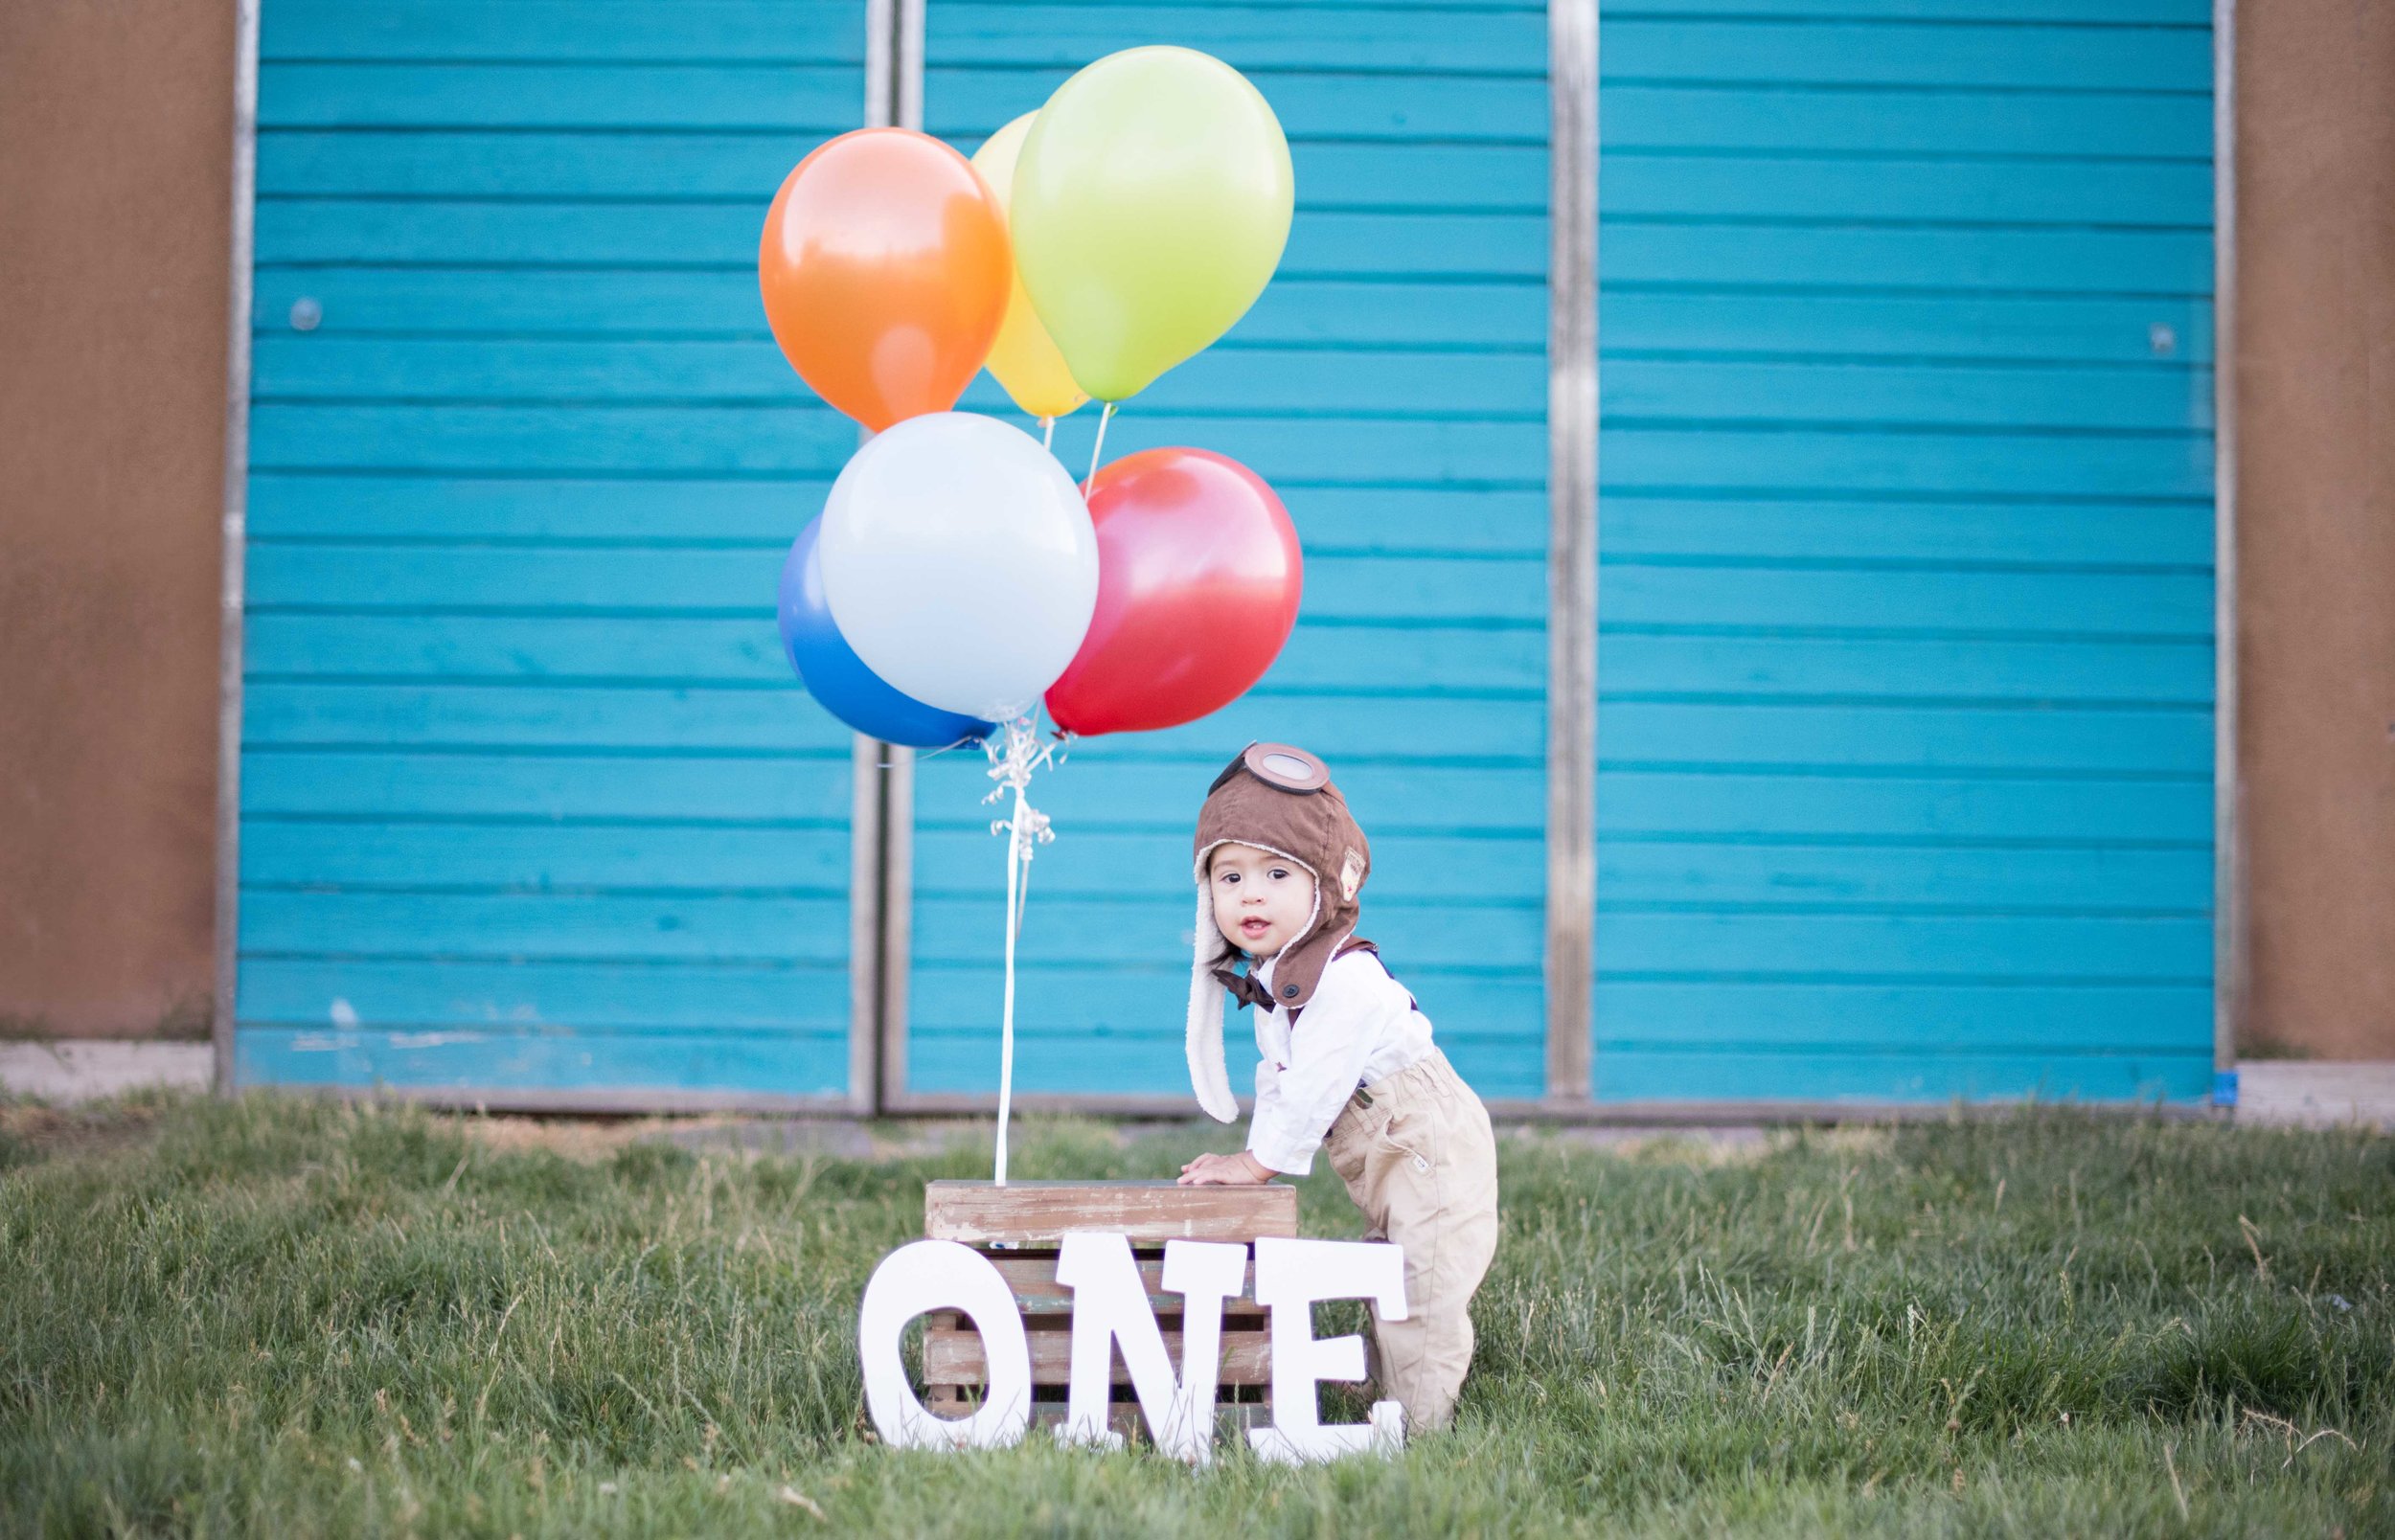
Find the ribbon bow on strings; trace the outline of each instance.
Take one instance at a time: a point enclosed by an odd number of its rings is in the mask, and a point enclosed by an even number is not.
[[[1019,716],[1005,723],[1003,747],[994,734],[984,742],[992,764],[987,774],[999,783],[982,800],[995,804],[1012,792],[1013,804],[1009,817],[992,820],[991,832],[1009,834],[1001,1046],[1001,1068],[994,1165],[994,1186],[1006,1186],[1013,1061],[1016,950],[1031,862],[1036,845],[1052,842],[1055,836],[1048,816],[1031,807],[1024,795],[1036,769],[1054,766],[1058,744],[1039,745],[1031,717]]]

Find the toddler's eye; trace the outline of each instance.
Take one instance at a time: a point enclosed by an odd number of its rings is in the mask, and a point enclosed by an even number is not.
[[[1275,880],[1286,880],[1290,874],[1288,870],[1276,868],[1271,870],[1270,874]]]

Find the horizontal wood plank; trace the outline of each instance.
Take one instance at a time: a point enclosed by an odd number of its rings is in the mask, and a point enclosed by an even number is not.
[[[996,1252],[988,1257],[1013,1290],[1019,1307],[1026,1317],[1070,1315],[1076,1291],[1056,1281],[1057,1259],[1049,1257],[1019,1257]],[[1142,1248],[1134,1260],[1151,1308],[1161,1318],[1177,1318],[1186,1303],[1184,1297],[1166,1288],[1163,1280],[1164,1263],[1160,1254]],[[1239,1294],[1224,1302],[1225,1322],[1252,1325],[1265,1309],[1255,1302],[1253,1263],[1248,1266]]]
[[[558,280],[567,257],[499,268],[452,269],[396,266],[384,261],[331,267],[260,267],[257,313],[261,332],[288,330],[291,308],[304,299],[314,303],[320,331],[582,336],[667,335],[770,341],[757,299],[752,261],[739,265],[726,254],[718,265],[659,269],[577,269],[570,284]],[[1443,320],[1438,338],[1455,345],[1506,346],[1536,354],[1543,335],[1544,285],[1517,280],[1343,281],[1301,279],[1280,274],[1226,341],[1231,346],[1286,341],[1403,345],[1424,335],[1407,318],[1434,303]]]
[[[2202,640],[1957,638],[1953,637],[1661,634],[1620,626],[1601,634],[1608,660],[1608,697],[1840,696],[1860,704],[1882,700],[2206,703],[2211,691],[2210,645]],[[578,616],[485,616],[469,626],[441,615],[260,613],[246,633],[251,679],[278,683],[418,680],[449,684],[666,685],[793,689],[790,667],[771,627],[757,620],[664,617],[636,625]],[[1535,629],[1301,623],[1260,687],[1271,691],[1391,693],[1390,681],[1403,680],[1405,695],[1528,696],[1543,685],[1544,639]]]
[[[924,1334],[923,1372],[927,1382],[975,1387],[987,1382],[987,1361],[978,1331],[927,1329]],[[1268,1331],[1224,1331],[1221,1335],[1221,1354],[1217,1374],[1218,1386],[1269,1385],[1271,1378]],[[1028,1338],[1033,1384],[1061,1385],[1069,1381],[1070,1337],[1068,1330],[1029,1333]],[[1163,1332],[1167,1351],[1178,1371],[1183,1348],[1182,1333],[1175,1329]],[[1129,1385],[1130,1376],[1118,1351],[1109,1356],[1110,1383]]]
[[[1061,1030],[1056,1036],[1017,1038],[1015,1086],[1017,1098],[1045,1094],[1156,1097],[1165,1108],[1195,1119],[1182,1041],[1175,1019],[1152,1008],[1129,1024],[1083,1012],[1057,1018]],[[1440,1023],[1438,1039],[1461,1075],[1485,1098],[1539,1098],[1544,1041],[1536,969],[1509,982],[1506,1001],[1493,1008],[1484,984],[1460,997],[1466,1004],[1452,1010],[1426,1003]],[[946,1029],[909,1024],[909,1089],[927,1094],[962,1094],[982,1097],[984,1116],[994,1103],[998,1068],[994,1028],[986,1009],[973,1025]],[[1234,1040],[1228,1048],[1233,1086],[1247,1082],[1254,1063],[1252,1045]],[[1471,1034],[1452,1024],[1483,1025],[1494,1014],[1495,1030]],[[996,987],[992,976],[972,980],[985,1000]],[[1060,990],[1054,998],[1061,1008],[1077,1005],[1071,990]],[[1238,1137],[1224,1134],[1218,1147],[1237,1148]],[[1160,990],[1155,1003],[1169,1008],[1174,1002]],[[1186,971],[1178,999],[1186,1004]],[[1173,1030],[1156,1030],[1159,1020]]]
[[[848,64],[796,64],[757,70],[686,64],[643,65],[578,62],[400,62],[370,60],[261,64],[260,127],[452,129],[473,127],[611,128],[618,127],[782,130],[819,140],[860,125],[863,102],[859,69]]]
[[[1919,155],[1672,154],[1617,150],[1607,157],[1600,190],[1607,215],[1770,218],[1863,222],[2187,227],[2204,224],[2213,209],[2210,168],[2200,162],[2083,161],[2062,181],[2024,178],[2013,165]],[[265,132],[260,142],[260,191],[262,198],[518,198],[753,204],[780,183],[813,142],[793,131],[425,133],[388,130],[282,129]],[[1543,147],[1506,144],[1445,145],[1301,143],[1292,146],[1300,218],[1319,211],[1534,214],[1545,205],[1547,162]]]
[[[2056,23],[2080,27],[2110,26],[2131,27],[2170,26],[2207,31],[2212,15],[2209,0],[1643,0],[1626,11],[1639,16],[1814,16],[1828,14],[1857,19],[1881,18],[1915,21],[1968,20]]]
[[[2203,842],[2209,830],[2209,779],[2138,775],[1993,778],[1926,772],[1830,778],[1801,765],[1782,770],[1614,766],[1600,769],[1600,822],[1605,834],[1690,835],[1735,833],[1786,837]],[[696,827],[822,823],[846,812],[847,762],[794,765],[787,759],[577,753],[522,760],[395,749],[249,753],[242,769],[245,816],[371,821],[394,816],[512,820],[627,822]],[[1537,839],[1540,803],[1538,766],[1451,765],[1405,759],[1342,764],[1340,781],[1370,809],[1376,835],[1464,831],[1477,836]],[[1124,751],[1102,762],[1109,795],[1098,802],[1076,796],[1076,777],[1059,777],[1042,806],[1074,797],[1075,828],[1166,827],[1183,798],[1195,804],[1218,763],[1185,755],[1143,759]],[[952,788],[918,794],[924,824],[987,833],[986,818],[974,828],[979,781],[960,777]]]
[[[1623,215],[1608,217],[1606,249],[1608,282],[1740,287],[1790,286],[2204,295],[2211,284],[2211,238],[2202,229],[1778,223],[1747,215],[1718,225]],[[266,200],[258,208],[258,260],[285,266],[378,262],[443,265],[559,264],[581,267],[747,265],[769,189],[751,205],[340,199]],[[1535,282],[1546,273],[1545,219],[1539,215],[1462,212],[1406,213],[1325,209],[1293,226],[1284,266],[1290,279],[1446,275]]]
[[[2203,983],[2162,985],[2130,983],[1934,985],[1763,982],[1658,982],[1603,979],[1596,988],[1600,1048],[1606,1053],[1785,1052],[1943,1055],[2186,1052],[2199,1020],[2208,1020],[2210,990]]]
[[[2048,158],[2159,158],[2206,163],[2210,149],[2211,104],[2208,93],[2044,92],[1832,87],[1790,88],[1765,84],[1656,82],[1615,79],[1600,83],[1601,144],[1608,149],[1789,153],[1998,155]]]
[[[2209,374],[2153,364],[1973,367],[1946,363],[1720,360],[1626,357],[1607,368],[1601,405],[1609,421],[1647,419],[2203,431],[2210,422]],[[779,351],[759,340],[564,341],[370,338],[288,334],[259,338],[254,360],[258,398],[289,401],[384,398],[499,403],[787,404],[791,372]],[[1546,366],[1537,354],[1452,350],[1257,348],[1209,351],[1158,383],[1142,405],[1162,412],[1314,410],[1334,399],[1348,412],[1435,410],[1467,400],[1477,413],[1542,411]],[[993,385],[979,381],[965,396],[965,407],[1004,415],[1012,409]]]
[[[252,957],[243,958],[240,975],[239,1014],[242,1023],[321,1030],[353,1022],[376,1024],[394,1032],[443,1032],[459,1030],[497,1036],[569,1029],[579,1034],[705,1040],[718,1034],[756,1039],[778,1033],[823,1043],[846,1039],[849,1008],[845,961],[742,966],[702,958],[669,966],[609,959],[593,962],[372,960],[333,957]],[[339,938],[324,937],[319,944],[339,944]]]
[[[2192,1025],[2209,1007],[2205,984],[2134,980],[1879,980],[1608,977],[1595,989],[1607,1039],[1652,1047],[1740,1047],[1795,1051],[2051,1052],[2182,1051]],[[1057,989],[1044,974],[1037,986],[1056,1009],[1020,1032],[1017,1069],[1069,1081],[1076,1073],[1105,1073],[1110,1084],[1185,1095],[1187,1083],[1170,980],[1160,975],[1109,974],[1102,989]],[[1500,976],[1408,965],[1401,975],[1436,1026],[1438,1040],[1486,1097],[1473,1060],[1515,1040],[1537,1041],[1540,986],[1536,966]],[[995,1089],[996,1054],[986,996],[991,987],[988,973],[928,968],[918,975],[921,1010],[914,1024],[934,1045],[925,1057],[951,1083]],[[1229,1046],[1234,1085],[1253,1064],[1255,1050],[1245,1033],[1234,1031]],[[1104,1071],[1078,1071],[1070,1055],[1087,1053],[1089,1033],[1106,1044]]]
[[[1613,904],[1804,907],[2041,908],[2083,913],[2182,908],[2209,878],[2210,851],[2199,846],[2158,849],[2125,845],[2046,847],[2002,844],[1728,842],[1616,834],[1598,850],[1598,889]],[[1538,902],[1544,890],[1521,872],[1519,853],[1495,841],[1395,834],[1372,875],[1376,917],[1408,906],[1451,903],[1468,892],[1475,904]],[[1040,851],[1037,862],[1040,897],[1107,900],[1151,891],[1187,867],[1187,835],[1079,830]],[[941,828],[918,831],[914,890],[919,899],[987,899],[1003,865],[987,831]]]
[[[1928,25],[1894,18],[1845,20],[1833,10],[1798,20],[1751,15],[1606,15],[1604,62],[1609,78],[1802,83],[2201,91],[2209,81],[2209,36],[2196,28],[2165,34],[2005,21],[1992,26],[1948,16]],[[1319,11],[1301,5],[1220,11],[1195,6],[1092,6],[945,0],[931,11],[925,54],[933,67],[1069,72],[1106,49],[1145,42],[1182,41],[1266,76],[1267,90],[1335,59],[1344,67],[1437,75],[1454,72],[1537,71],[1543,63],[1544,28],[1536,14],[1485,13],[1461,26],[1453,15]]]
[[[2213,1071],[2208,1040],[2190,1032],[2179,1052],[2066,1053],[2049,1050],[2034,1053],[1840,1053],[1809,1049],[1791,1053],[1609,1051],[1600,1039],[1598,1099],[1631,1101],[1792,1099],[1934,1103],[1959,1100],[2029,1099],[2051,1102],[2198,1101],[2209,1096]]]
[[[1602,506],[1602,560],[1608,566],[1664,556],[1758,564],[1817,563],[1950,568],[1996,566],[2209,569],[2212,555],[2209,504],[2198,499],[2153,501],[1853,498],[1696,495],[1676,490],[1608,493]],[[647,550],[738,544],[768,556],[787,545],[794,516],[820,508],[829,479],[744,480],[401,477],[259,474],[251,490],[252,550],[284,544],[496,542],[533,551],[552,545],[632,545]],[[1293,512],[1309,557],[1412,554],[1540,558],[1545,550],[1544,495],[1540,490],[1315,487],[1308,487]]]
[[[1836,357],[2020,358],[2133,363],[2163,357],[2201,363],[2210,359],[2210,306],[2201,296],[1929,295],[1880,292],[1694,290],[1613,284],[1605,289],[1603,340],[1607,351],[1665,349]],[[581,271],[566,284],[553,264],[493,269],[408,268],[376,264],[303,269],[261,267],[256,316],[262,336],[288,335],[291,308],[304,298],[316,306],[316,340],[351,333],[492,337],[692,337],[769,343],[750,273],[735,269]],[[1218,347],[1221,350],[1308,344],[1334,347],[1399,346],[1428,340],[1412,319],[1433,306],[1442,322],[1434,339],[1448,347],[1507,348],[1539,355],[1545,313],[1543,286],[1505,281],[1369,282],[1282,275]]]
[[[2205,640],[2212,628],[2209,571],[1982,570],[1768,558],[1678,560],[1665,550],[1642,558],[1626,554],[1602,569],[1601,593],[1606,623],[1618,628],[1802,628],[2006,636]],[[624,550],[563,545],[536,547],[363,543],[261,545],[249,556],[252,603],[260,611],[600,616],[615,619],[744,618],[767,638],[781,555],[772,548]],[[1322,554],[1307,562],[1307,616],[1312,624],[1476,621],[1534,625],[1543,623],[1544,564],[1531,557]],[[1309,498],[1298,492],[1289,497],[1303,522]]]
[[[1821,157],[1723,153],[1698,155],[1615,150],[1606,160],[1600,190],[1608,215],[2168,226],[2201,225],[2212,215],[2210,167],[2199,162],[2080,162],[2062,179],[2023,177],[2016,165],[1917,155]],[[259,187],[262,197],[519,197],[751,202],[778,183],[813,144],[793,132],[454,132],[281,130],[261,135]],[[1547,194],[1544,147],[1511,145],[1415,145],[1300,142],[1292,147],[1300,215],[1318,210],[1537,212]]]
[[[650,473],[813,477],[835,471],[855,450],[854,424],[817,403],[793,375],[789,403],[784,407],[521,406],[261,403],[253,413],[253,456],[261,468],[425,472]],[[1290,480],[1281,463],[1306,464],[1317,479],[1370,483],[1543,483],[1542,421],[1352,419],[1337,425],[1276,416],[1191,419],[1134,414],[1123,430],[1122,453],[1152,445],[1202,442],[1251,465],[1278,485]],[[2112,447],[2123,472],[2134,473],[2152,455],[2135,442]],[[2050,481],[2093,456],[2064,442]]]
[[[1237,1442],[1244,1439],[1248,1429],[1272,1425],[1272,1415],[1268,1399],[1243,1402],[1219,1401],[1216,1408],[1216,1437],[1219,1441]],[[1141,1439],[1149,1435],[1143,1415],[1135,1402],[1117,1402],[1108,1413],[1108,1427],[1128,1439]],[[1067,1408],[1050,1401],[1034,1405],[1030,1426],[1053,1430],[1065,1420]]]
[[[925,1184],[924,1235],[979,1246],[1053,1247],[1074,1230],[1121,1234],[1136,1244],[1180,1239],[1248,1242],[1263,1236],[1293,1237],[1298,1233],[1296,1189],[1276,1184],[1252,1188],[1181,1187],[1170,1181],[1079,1182],[1015,1182],[1002,1189],[991,1183],[943,1180]]]
[[[2201,774],[2209,766],[2211,722],[2204,705],[2123,705],[2061,711],[2042,701],[1976,704],[1844,703],[1835,714],[1811,702],[1630,699],[1608,702],[1614,729],[1603,758],[1614,768],[1665,768],[1693,764],[2033,773]],[[259,683],[250,690],[245,728],[255,745],[325,750],[554,748],[744,753],[820,752],[836,726],[830,717],[765,691],[351,684],[330,686]],[[1252,742],[1302,715],[1315,723],[1317,739],[1336,730],[1355,753],[1385,758],[1417,752],[1426,730],[1490,759],[1533,762],[1539,754],[1540,713],[1534,701],[1414,696],[1414,712],[1398,713],[1382,698],[1275,691],[1249,695],[1199,725],[1161,733],[1152,750],[1201,752],[1228,737]]]
[[[331,0],[282,0],[261,18],[261,61],[357,59],[558,61],[567,59],[733,64],[751,68],[802,64],[862,66],[867,20],[864,0],[813,0],[810,24],[793,26],[790,7],[766,0],[714,0],[702,5],[661,5],[607,0],[514,0],[498,7],[472,0],[409,0],[406,4],[360,8]]]
[[[844,462],[846,422],[795,397],[788,407],[429,405],[392,403],[261,403],[254,417],[260,467],[286,471],[439,475],[615,476],[647,470],[677,476],[818,479]],[[1823,429],[1643,423],[1605,430],[1606,492],[1701,491],[1722,494],[2197,499],[2210,490],[2210,441],[2200,434],[1922,430],[1876,434]],[[1250,465],[1284,493],[1321,486],[1514,488],[1543,486],[1542,425],[1531,419],[1442,418],[1133,417],[1117,432],[1121,450],[1201,442]],[[1058,452],[1086,461],[1090,427],[1076,420],[1061,427]]]
[[[604,614],[616,619],[745,618],[769,638],[782,553],[771,548],[627,550],[568,546],[356,544],[262,545],[250,555],[252,602],[259,611],[383,613]],[[1532,623],[1540,619],[1544,574],[1536,560],[1325,555],[1307,564],[1312,621],[1387,620],[1393,604],[1405,604],[1410,621],[1473,619]],[[2124,606],[2134,601],[2137,579],[2110,579]],[[2178,596],[2165,585],[2147,585],[2164,602]],[[1792,588],[1804,583],[1793,576],[1782,579]]]
[[[2211,919],[2197,904],[2155,913],[1975,910],[1857,912],[1797,906],[1743,909],[1722,904],[1646,910],[1601,902],[1597,928],[1607,977],[1788,975],[1817,977],[2093,978],[2181,981],[2209,976]],[[1128,895],[1097,902],[1059,897],[1047,903],[1045,921],[1028,923],[1017,967],[1036,973],[1044,1010],[1076,967],[1134,966],[1162,956],[1190,924],[1184,900]],[[1542,917],[1531,907],[1453,908],[1412,914],[1391,903],[1375,912],[1372,929],[1394,965],[1535,969],[1542,951]],[[922,900],[916,913],[917,966],[996,965],[1003,933],[977,900]]]
[[[848,1053],[845,1028],[803,1033],[788,1030],[761,1033],[591,1033],[530,1023],[475,1030],[324,1026],[293,1028],[243,1020],[236,1038],[236,1084],[359,1090],[616,1093],[636,1108],[641,1091],[834,1098],[847,1093]],[[826,997],[846,1000],[845,968],[826,972],[817,986]]]

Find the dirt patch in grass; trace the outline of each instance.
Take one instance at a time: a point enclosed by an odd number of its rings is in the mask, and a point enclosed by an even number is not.
[[[1543,1144],[1561,1148],[1590,1151],[1640,1164],[1713,1168],[1750,1166],[1789,1151],[1809,1151],[1816,1155],[1860,1160],[1883,1157],[1892,1149],[1897,1130],[1887,1124],[1856,1124],[1771,1130],[1753,1125],[1662,1127],[1590,1125],[1522,1125],[1500,1131],[1509,1142],[1533,1148]]]
[[[492,1151],[513,1153],[541,1151],[582,1164],[597,1164],[612,1159],[618,1151],[635,1144],[672,1138],[680,1133],[727,1121],[715,1119],[631,1118],[604,1120],[497,1115],[463,1117],[456,1121],[460,1131],[476,1144]]]
[[[60,1157],[96,1159],[148,1143],[173,1102],[163,1096],[118,1098],[83,1106],[59,1107],[34,1100],[0,1100],[0,1168]]]

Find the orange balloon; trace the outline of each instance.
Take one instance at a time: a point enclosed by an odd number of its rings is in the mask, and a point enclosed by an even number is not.
[[[907,128],[877,127],[844,133],[814,149],[787,175],[766,215],[759,254],[761,293],[772,333],[800,376],[833,405],[876,432],[914,416],[949,410],[982,366],[1004,316],[1014,268],[1002,208],[964,156],[936,139]]]

